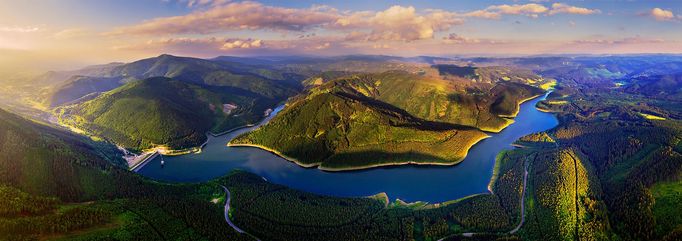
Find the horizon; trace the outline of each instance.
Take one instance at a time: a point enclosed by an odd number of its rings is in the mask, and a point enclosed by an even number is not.
[[[669,56],[682,57],[682,53],[637,53],[615,54],[547,54],[525,55],[476,55],[478,54],[464,55],[439,56],[435,55],[409,55],[405,56],[378,54],[358,54],[336,55],[255,55],[237,56],[239,55],[221,55],[210,57],[197,57],[171,54],[167,53],[162,53],[158,55],[149,56],[129,61],[116,61],[97,63],[87,64],[69,68],[55,69],[45,69],[32,72],[35,74],[41,74],[45,72],[56,71],[75,71],[89,67],[96,66],[114,64],[127,64],[142,60],[157,58],[166,55],[181,58],[190,58],[210,60],[222,57],[227,57],[251,59],[262,59],[266,60],[278,58],[293,58],[297,57],[310,58],[332,58],[357,56],[361,57],[366,56],[392,57],[399,58],[414,58],[425,57],[442,58],[455,60],[459,59],[484,58],[500,59],[511,58],[550,58],[554,57],[569,58],[579,58],[583,57],[587,58],[616,57],[640,57]]]

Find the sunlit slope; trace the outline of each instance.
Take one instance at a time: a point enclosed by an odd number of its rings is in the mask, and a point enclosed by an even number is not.
[[[361,89],[356,86],[346,86],[347,82],[342,81],[331,83],[311,91],[310,95],[299,97],[268,124],[255,131],[239,137],[232,141],[231,145],[254,145],[267,148],[293,159],[301,165],[310,166],[319,165],[321,169],[334,170],[357,169],[384,165],[413,163],[430,164],[454,164],[461,161],[470,147],[487,135],[474,128],[445,123],[432,122],[415,117],[405,111],[385,102],[370,98],[366,89]]]
[[[400,71],[392,71],[379,74],[357,75],[353,77],[340,79],[329,83],[319,91],[327,89],[339,89],[346,92],[358,92],[365,96],[382,101],[402,109],[415,116],[426,120],[471,126],[487,131],[499,131],[512,121],[501,116],[514,116],[518,110],[518,104],[523,100],[542,93],[540,89],[530,86],[516,83],[504,82],[494,84],[481,84],[463,88],[461,83],[437,78],[421,76]]]
[[[62,123],[75,126],[89,134],[107,138],[120,145],[136,150],[141,150],[157,146],[166,146],[172,149],[178,149],[199,146],[207,139],[205,135],[207,131],[220,132],[238,126],[255,122],[262,117],[266,106],[259,104],[251,103],[248,99],[243,97],[223,94],[218,90],[212,90],[166,78],[159,77],[132,82],[87,102],[62,108],[57,110]],[[237,108],[225,108],[224,105],[233,105]]]
[[[339,94],[325,93],[294,103],[264,127],[252,133],[233,140],[231,144],[251,144],[263,146],[295,159],[301,164],[309,166],[319,165],[324,169],[341,169],[379,165],[415,163],[454,164],[462,158],[470,146],[485,135],[480,131],[424,121],[410,116],[402,111],[361,97]]]
[[[64,105],[77,101],[77,100],[87,98],[88,95],[92,95],[111,90],[123,85],[121,77],[99,77],[77,76],[73,76],[63,84],[55,88],[49,90],[44,101],[43,102],[46,107],[54,107]]]

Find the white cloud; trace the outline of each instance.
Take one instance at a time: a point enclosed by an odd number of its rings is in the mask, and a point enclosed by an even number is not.
[[[235,40],[233,41],[229,41],[225,42],[221,48],[223,50],[233,49],[238,48],[245,49],[256,48],[260,48],[262,45],[263,47],[262,40]]]
[[[505,41],[498,41],[487,39],[483,39],[469,38],[459,35],[455,33],[451,33],[447,36],[443,37],[443,43],[450,44],[496,44],[505,43]]]
[[[665,10],[660,8],[654,8],[650,11],[650,15],[656,19],[658,21],[667,21],[674,20],[675,18],[675,16],[673,12],[669,10]]]
[[[73,28],[69,29],[66,29],[58,32],[54,34],[53,35],[54,38],[60,40],[71,39],[86,36],[91,33],[87,29],[79,28]]]
[[[39,27],[31,26],[0,26],[0,32],[4,32],[23,33],[28,33],[37,32],[41,30]]]
[[[601,11],[597,9],[591,9],[573,6],[561,3],[554,3],[553,5],[552,3],[552,8],[549,12],[548,14],[550,15],[561,14],[570,14],[585,15],[596,14],[601,13]]]
[[[358,12],[340,18],[335,22],[335,27],[341,29],[354,29],[346,39],[376,41],[382,40],[397,41],[410,41],[433,38],[435,32],[447,30],[456,25],[462,24],[463,20],[457,17],[455,13],[439,10],[430,10],[425,13],[418,13],[413,6],[406,7],[395,5],[383,11],[377,12],[370,12],[366,11]],[[371,30],[367,33],[360,31],[364,29]]]
[[[597,9],[591,9],[573,6],[561,3],[553,3],[550,8],[543,5],[535,3],[531,3],[527,4],[518,4],[510,5],[506,4],[500,5],[492,5],[482,10],[478,10],[462,14],[462,16],[469,17],[474,17],[490,19],[499,19],[503,15],[518,15],[536,18],[542,15],[569,14],[585,15],[601,13],[601,11]]]

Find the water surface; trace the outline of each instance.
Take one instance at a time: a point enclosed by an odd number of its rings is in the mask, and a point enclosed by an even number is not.
[[[531,133],[547,130],[557,125],[558,121],[554,115],[538,111],[535,107],[536,103],[544,99],[547,95],[523,103],[514,123],[499,133],[494,133],[488,138],[474,145],[464,161],[455,166],[417,166],[409,165],[377,168],[346,172],[327,172],[314,168],[304,168],[268,152],[256,148],[246,147],[227,147],[226,143],[237,135],[252,130],[257,127],[246,128],[218,137],[210,137],[207,144],[201,153],[170,157],[164,157],[165,165],[161,168],[159,156],[137,171],[142,175],[159,180],[178,182],[195,182],[204,181],[224,175],[234,169],[241,169],[265,177],[268,181],[304,191],[327,195],[348,197],[373,195],[385,191],[391,200],[398,199],[410,202],[417,201],[425,201],[433,203],[452,200],[474,194],[487,192],[487,186],[492,175],[496,155],[501,151],[512,149],[511,144],[519,138]],[[278,107],[264,122],[268,121],[284,107]]]

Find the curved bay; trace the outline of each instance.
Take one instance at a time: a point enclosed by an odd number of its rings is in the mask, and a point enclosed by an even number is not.
[[[209,180],[224,175],[235,168],[251,172],[264,177],[271,182],[288,186],[292,188],[315,193],[336,196],[367,196],[382,192],[386,192],[391,200],[398,199],[410,202],[423,201],[434,203],[457,199],[474,194],[487,192],[487,186],[492,175],[496,155],[501,151],[512,149],[511,144],[521,136],[553,128],[559,123],[553,114],[538,111],[535,107],[536,103],[544,99],[546,95],[523,103],[514,123],[499,133],[490,134],[490,138],[484,139],[471,148],[465,160],[459,164],[452,166],[418,166],[410,165],[375,168],[364,170],[344,172],[327,172],[314,168],[304,168],[261,149],[246,147],[227,147],[226,143],[237,135],[251,130],[257,127],[244,128],[218,137],[210,137],[201,153],[178,156],[164,157],[165,166],[161,167],[159,157],[152,160],[137,172],[152,179],[175,182],[196,182]],[[266,122],[284,107],[280,106],[262,123]]]

